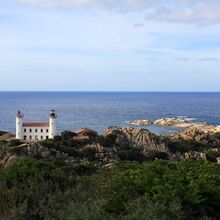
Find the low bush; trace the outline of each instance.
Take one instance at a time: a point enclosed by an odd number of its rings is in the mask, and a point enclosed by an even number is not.
[[[139,149],[135,148],[132,148],[128,149],[122,149],[117,151],[117,153],[118,157],[122,160],[131,161],[135,161],[142,162],[146,160],[146,158],[142,151]]]
[[[9,148],[10,147],[14,147],[22,144],[23,142],[21,140],[17,139],[12,139],[14,140],[10,140],[8,143]]]

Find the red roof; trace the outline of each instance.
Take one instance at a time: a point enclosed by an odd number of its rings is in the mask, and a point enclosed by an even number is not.
[[[23,127],[49,127],[49,123],[47,122],[24,122],[23,125]]]

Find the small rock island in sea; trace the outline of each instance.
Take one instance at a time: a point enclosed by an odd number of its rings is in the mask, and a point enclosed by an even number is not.
[[[154,121],[144,120],[134,120],[130,122],[130,124],[143,125],[151,125],[162,126],[178,128],[187,128],[193,126],[205,126],[208,124],[203,122],[198,122],[191,118],[183,117],[173,117],[171,118],[164,118],[158,119]]]

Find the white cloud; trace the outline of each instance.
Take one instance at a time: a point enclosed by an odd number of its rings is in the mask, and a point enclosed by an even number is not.
[[[148,6],[153,4],[155,2],[151,0],[150,1],[148,0],[117,0],[119,1],[111,0],[18,0],[18,1],[31,4],[34,5],[40,5],[51,6],[55,5],[62,6],[100,6],[106,8],[117,8],[133,10],[140,9],[144,6]]]
[[[198,58],[198,61],[218,61],[220,60],[216,57],[205,57],[201,58]]]
[[[123,11],[142,10],[147,14],[147,19],[173,22],[200,23],[216,23],[220,22],[220,15],[219,11],[220,5],[220,0],[158,0],[98,0],[18,0],[18,1],[34,5],[57,6],[78,6],[82,7],[91,6],[100,7],[110,9],[118,9]]]
[[[150,18],[152,19],[165,21],[178,22],[184,22],[189,23],[193,22],[202,23],[216,23],[220,22],[220,15],[219,11],[220,5],[220,1],[212,1],[212,2],[205,0],[201,1],[188,1],[187,3],[179,4],[178,1],[173,2],[172,6],[171,7],[165,6],[164,5],[158,8],[151,14]]]

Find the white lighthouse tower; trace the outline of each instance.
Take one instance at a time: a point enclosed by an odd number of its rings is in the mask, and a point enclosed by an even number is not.
[[[57,114],[56,116],[55,110],[51,110],[50,112],[49,119],[49,139],[53,139],[55,135],[56,136],[57,135],[56,122]]]
[[[16,139],[23,139],[23,120],[24,114],[23,116],[19,110],[16,116]]]

